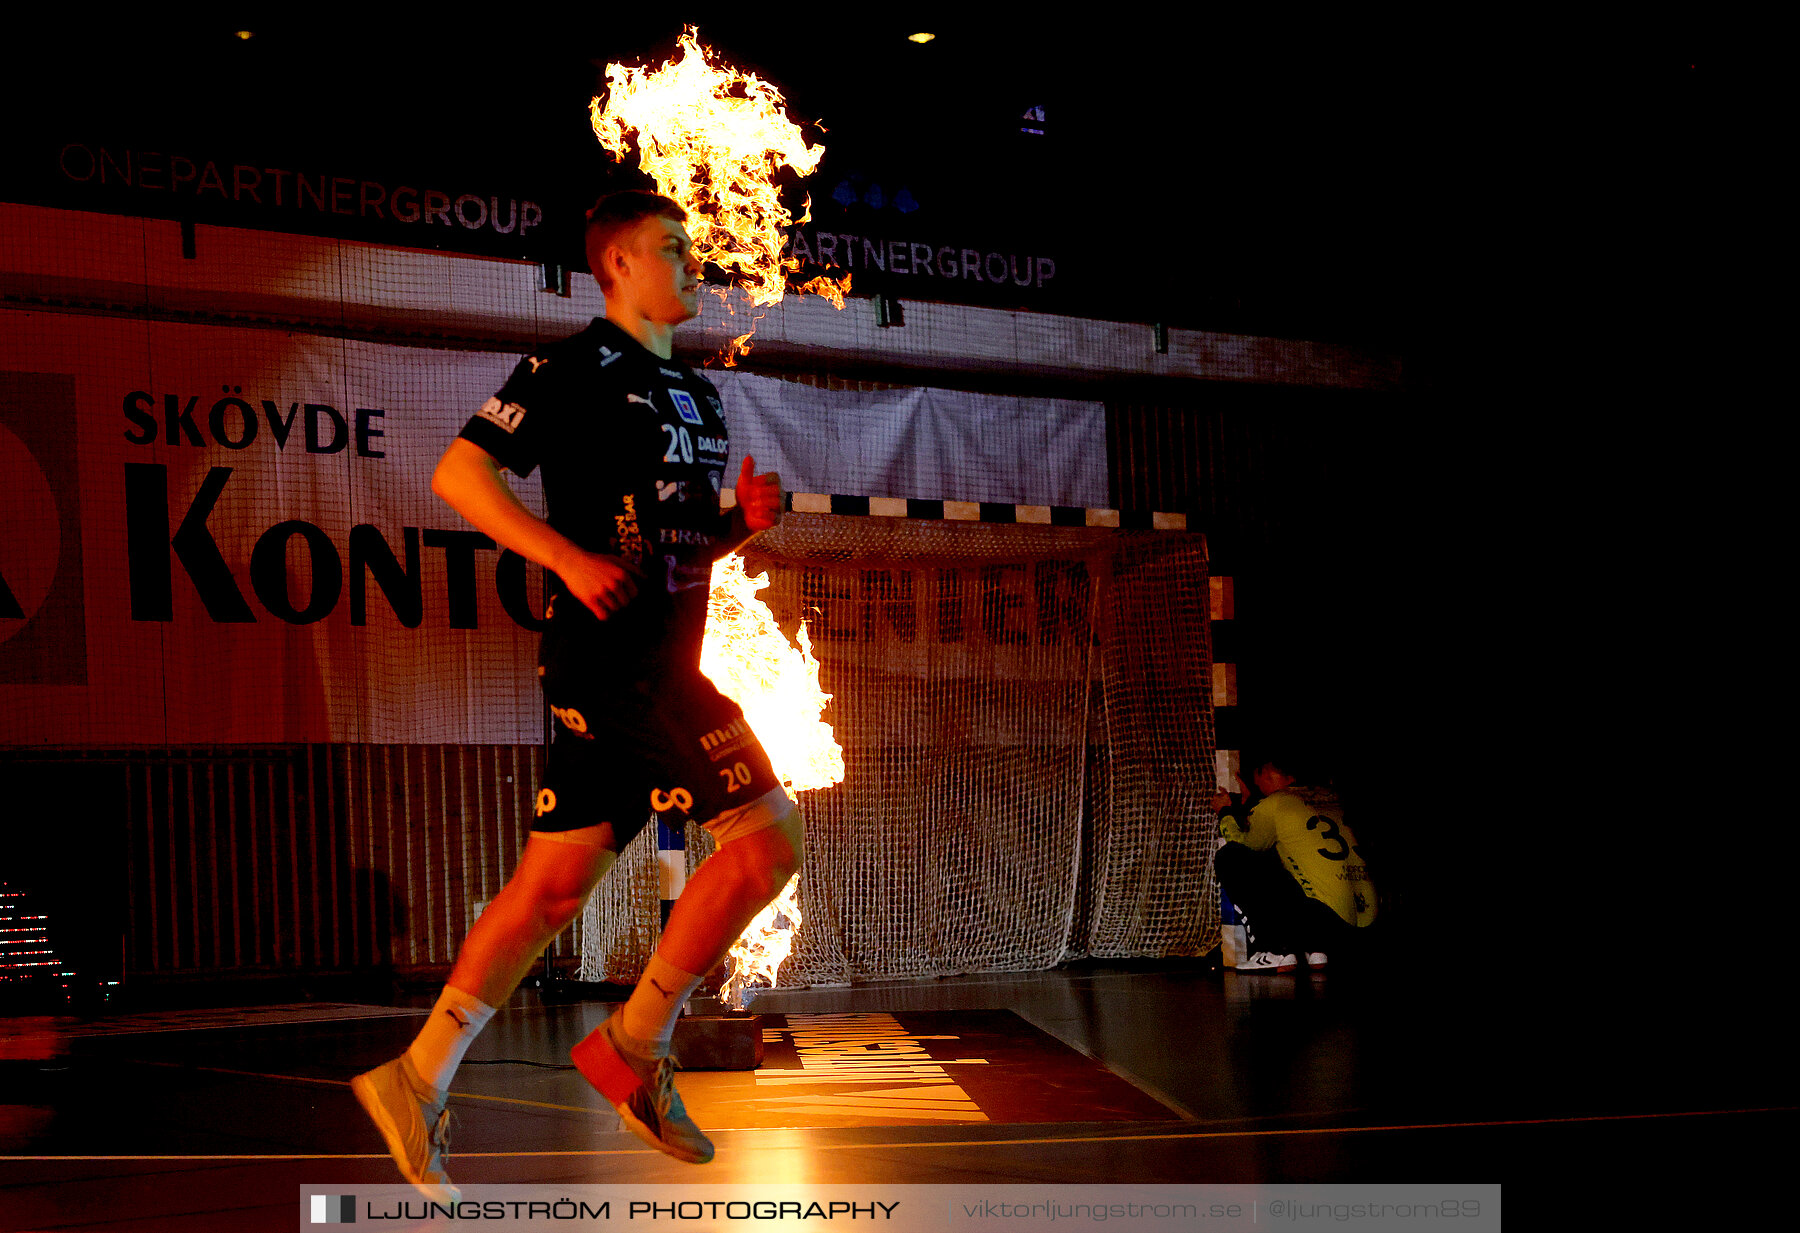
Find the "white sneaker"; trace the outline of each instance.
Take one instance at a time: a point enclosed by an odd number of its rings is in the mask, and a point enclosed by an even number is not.
[[[1324,968],[1327,964],[1328,959],[1326,952],[1307,952],[1306,957],[1307,965],[1312,968]]]
[[[1266,951],[1258,951],[1237,965],[1237,971],[1266,971],[1289,972],[1293,971],[1298,967],[1296,954],[1278,954]]]
[[[707,1163],[714,1156],[714,1146],[688,1115],[672,1080],[676,1060],[667,1056],[656,1059],[641,1058],[620,1046],[614,1035],[618,1020],[617,1012],[572,1049],[571,1056],[581,1074],[614,1105],[625,1128],[653,1147],[687,1163]]]
[[[407,1053],[350,1081],[352,1090],[382,1135],[403,1175],[426,1197],[440,1204],[453,1205],[459,1201],[460,1193],[447,1176],[446,1167],[450,1136],[447,1091],[439,1092],[421,1078]]]

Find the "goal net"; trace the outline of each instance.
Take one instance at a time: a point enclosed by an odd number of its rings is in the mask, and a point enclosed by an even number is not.
[[[1212,870],[1214,763],[1206,559],[1201,535],[1165,531],[793,513],[750,546],[745,568],[769,577],[761,597],[791,638],[805,620],[846,767],[841,784],[796,795],[809,838],[797,896],[802,921],[778,983],[786,986],[1050,967],[1074,958],[1189,955],[1208,950],[1219,929]],[[581,976],[586,980],[635,981],[656,945],[660,891],[653,828],[646,829],[595,894],[583,919]],[[689,825],[689,870],[711,850],[710,836]]]

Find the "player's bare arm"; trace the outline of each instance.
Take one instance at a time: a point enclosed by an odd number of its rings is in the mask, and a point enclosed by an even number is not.
[[[601,619],[623,608],[636,595],[638,570],[621,558],[584,550],[527,509],[512,490],[498,462],[484,450],[463,438],[453,440],[433,473],[432,490],[468,522],[501,545],[558,574],[574,596]]]

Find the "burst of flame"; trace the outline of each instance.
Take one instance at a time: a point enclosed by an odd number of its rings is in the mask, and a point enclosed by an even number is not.
[[[743,1010],[746,993],[753,987],[774,987],[779,969],[789,955],[802,918],[797,903],[799,880],[798,875],[789,881],[775,901],[763,909],[748,927],[729,953],[730,974],[720,992],[721,1001]]]
[[[798,648],[787,641],[768,606],[755,596],[769,585],[767,575],[747,575],[741,557],[734,554],[715,563],[700,668],[726,696],[737,702],[767,751],[778,777],[790,791],[807,791],[843,781],[844,757],[829,726],[820,717],[831,696],[820,689],[819,668],[804,622],[798,630]],[[791,879],[778,898],[755,919],[729,953],[731,973],[721,996],[732,1002],[752,979],[774,986],[777,970],[787,957],[800,921],[797,878]]]
[[[744,710],[747,722],[758,735],[785,787],[800,792],[841,782],[844,774],[844,758],[829,726],[819,718],[830,697],[819,686],[819,668],[804,622],[798,630],[798,649],[784,636],[768,606],[755,596],[769,585],[767,575],[746,575],[741,555],[722,558],[714,567],[700,667],[713,683]]]
[[[748,353],[750,349],[750,340],[754,332],[754,323],[751,330],[730,340],[720,351],[720,358],[726,367],[735,367],[737,358]],[[731,310],[727,302],[728,311],[735,317],[735,311]],[[754,320],[761,320],[760,316]]]
[[[796,223],[782,203],[775,176],[784,166],[803,178],[817,168],[825,147],[808,145],[799,127],[786,117],[782,93],[769,82],[724,63],[713,64],[691,25],[677,42],[679,56],[655,69],[608,63],[608,92],[590,101],[590,120],[597,139],[616,158],[623,159],[635,149],[641,169],[653,178],[659,191],[684,207],[696,255],[736,274],[753,307],[781,302],[789,273],[799,270],[799,259],[783,256],[784,228]],[[728,365],[748,349],[749,332],[728,343],[723,355]],[[799,223],[809,218],[809,198]],[[841,291],[833,300],[842,308]]]
[[[845,296],[851,289],[852,275],[846,274],[839,280],[821,276],[800,285],[797,290],[802,293],[810,293],[819,295],[827,299],[840,311],[844,306]]]

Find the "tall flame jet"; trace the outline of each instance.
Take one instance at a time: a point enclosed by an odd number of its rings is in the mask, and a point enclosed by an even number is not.
[[[826,787],[844,780],[845,762],[831,727],[820,718],[831,697],[820,688],[819,669],[804,623],[798,631],[798,648],[788,642],[769,608],[755,594],[768,585],[767,575],[747,575],[741,557],[734,555],[715,563],[700,667],[720,691],[737,702],[768,753],[777,775],[792,793]],[[736,1005],[752,979],[774,985],[778,969],[788,956],[801,920],[797,876],[751,924],[728,955],[730,974],[721,996]]]
[[[787,275],[800,269],[799,259],[783,256],[784,228],[809,220],[810,197],[796,221],[782,204],[776,177],[785,167],[801,178],[815,171],[825,148],[808,144],[799,127],[786,116],[784,97],[773,84],[721,62],[715,65],[690,25],[677,42],[678,55],[656,69],[609,63],[606,70],[607,94],[590,100],[590,123],[603,148],[622,161],[635,151],[640,168],[653,178],[660,193],[678,202],[685,210],[696,255],[733,273],[753,308],[780,303],[787,288]],[[824,295],[841,309],[850,278],[815,279],[800,289]],[[752,329],[726,346],[723,359],[728,366],[748,350]],[[719,298],[736,314],[722,291]]]

